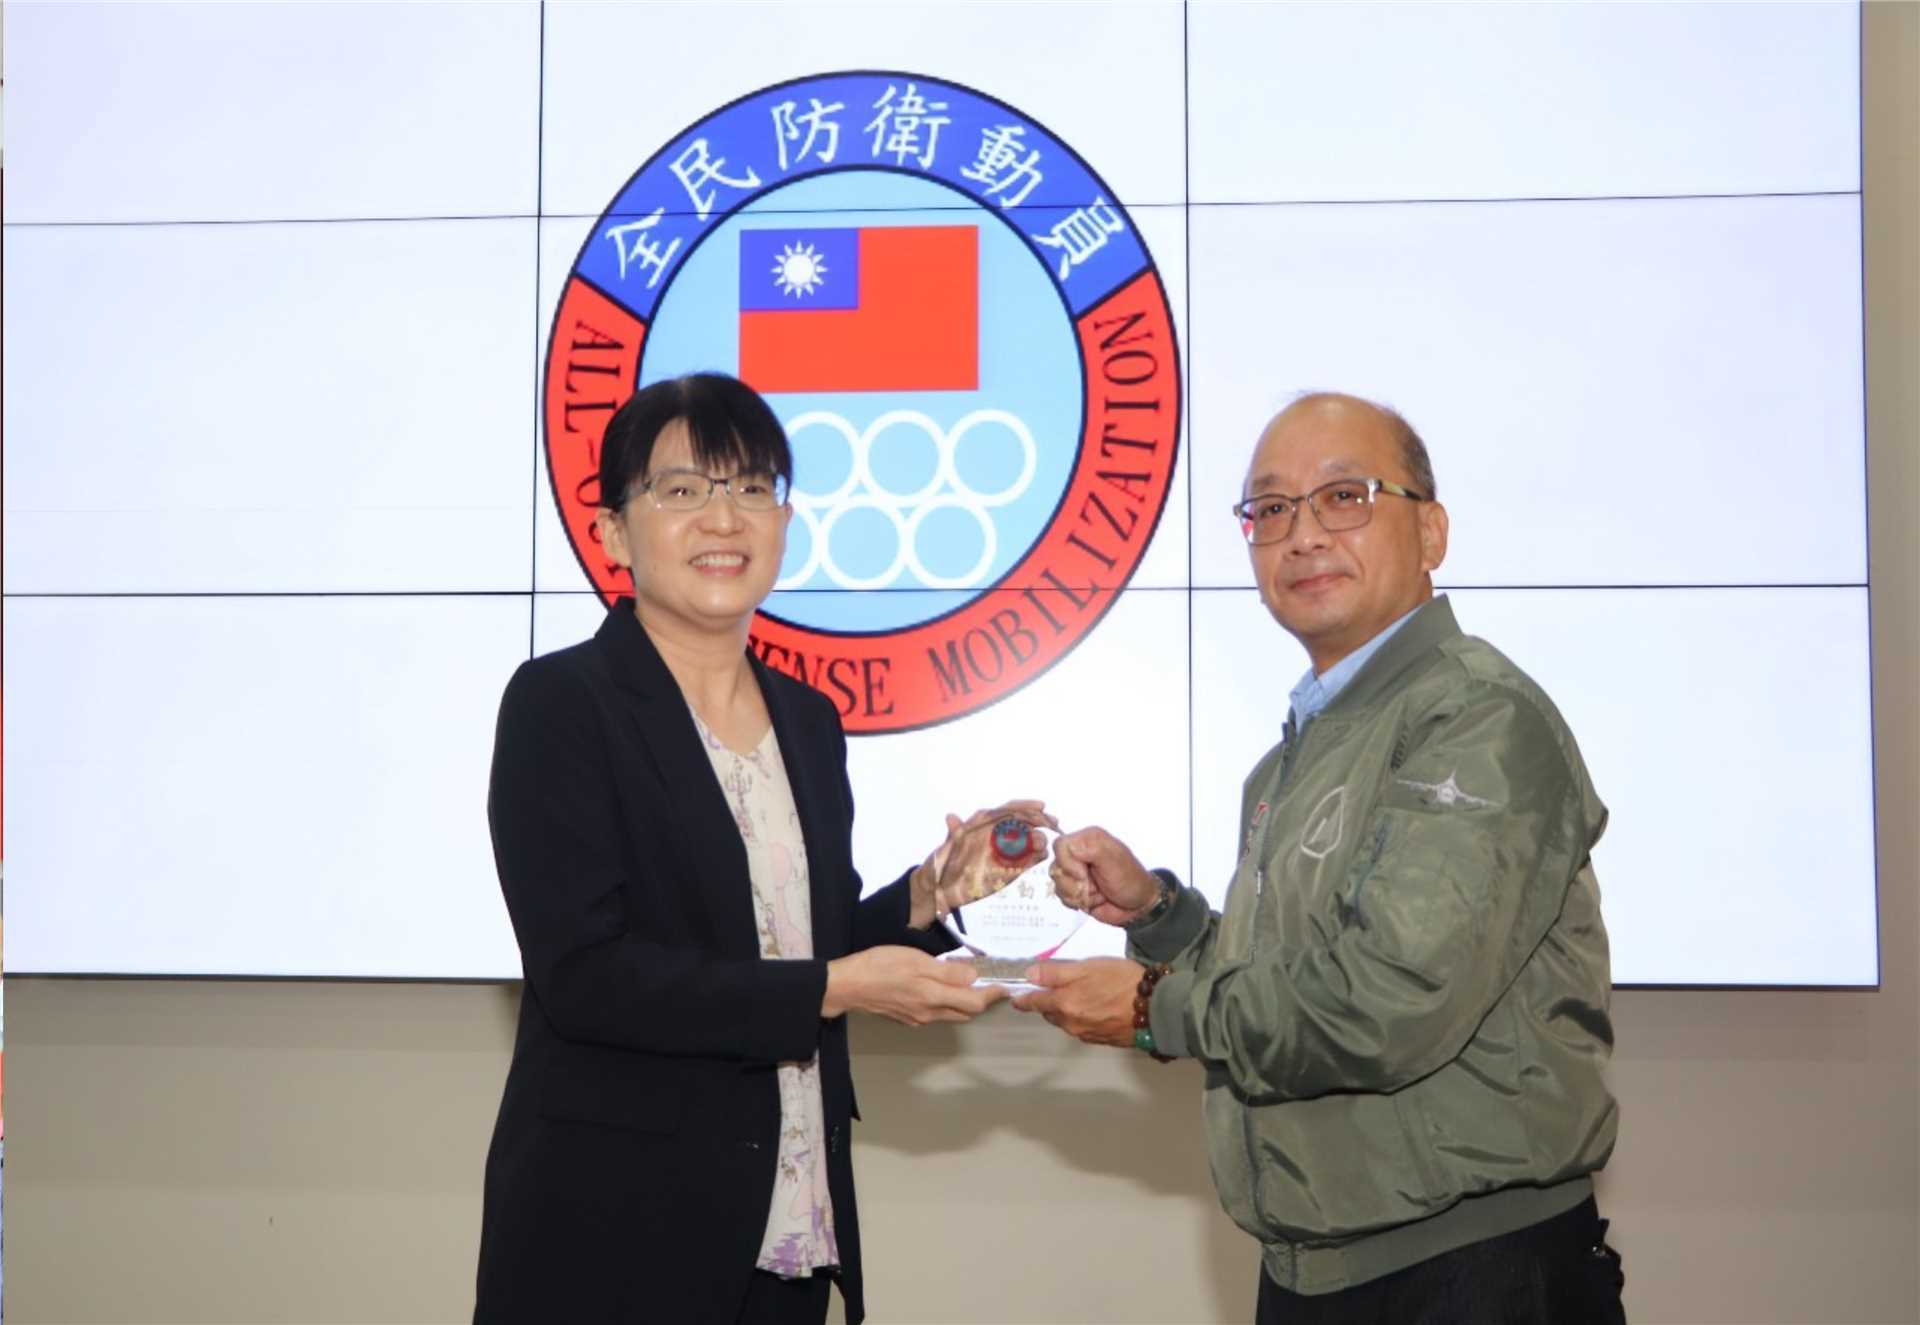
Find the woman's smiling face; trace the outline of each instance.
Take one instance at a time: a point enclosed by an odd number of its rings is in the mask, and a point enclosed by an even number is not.
[[[696,492],[711,478],[736,479],[737,464],[709,471],[696,462],[687,423],[674,419],[658,433],[643,481],[634,483],[618,509],[602,509],[599,517],[602,542],[612,560],[630,571],[641,619],[670,619],[702,631],[737,630],[756,611],[772,591],[784,555],[786,532],[793,511],[787,503],[764,511],[742,510],[728,488],[715,488],[703,506],[691,511],[663,509],[655,496],[682,476]]]

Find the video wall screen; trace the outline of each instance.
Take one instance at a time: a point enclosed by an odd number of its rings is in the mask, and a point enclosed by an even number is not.
[[[606,416],[637,384],[704,367],[739,373],[768,392],[798,459],[789,547],[754,648],[833,697],[850,732],[858,864],[874,886],[933,846],[945,811],[1040,795],[1070,827],[1099,822],[1220,900],[1234,860],[1241,777],[1278,735],[1306,655],[1263,611],[1230,507],[1262,424],[1302,389],[1344,389],[1397,406],[1429,441],[1454,540],[1437,580],[1463,622],[1530,670],[1567,714],[1613,819],[1595,855],[1620,983],[1864,985],[1878,980],[1869,698],[1857,8],[1830,4],[1582,6],[983,3],[841,5],[837,4],[6,5],[4,737],[11,967],[14,971],[488,978],[519,974],[483,812],[494,709],[516,664],[593,632],[619,583],[588,531],[591,467]],[[1119,951],[1118,933],[1089,925],[1062,955]]]

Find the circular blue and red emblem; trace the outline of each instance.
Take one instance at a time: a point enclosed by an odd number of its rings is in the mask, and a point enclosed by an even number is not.
[[[1132,576],[1160,520],[1175,465],[1181,403],[1178,355],[1166,292],[1127,211],[1073,150],[1005,104],[953,83],[906,73],[854,72],[799,79],[736,100],[678,135],[635,172],[591,230],[568,277],[550,337],[544,388],[545,443],[555,498],[582,569],[609,603],[626,585],[593,538],[593,480],[606,419],[641,384],[695,370],[731,371],[767,396],[786,427],[795,452],[794,516],[777,587],[753,626],[753,649],[768,665],[812,684],[834,700],[850,733],[903,731],[964,716],[1032,681],[1088,635]]]
[[[997,864],[1008,865],[1024,862],[1033,850],[1032,830],[1028,824],[1017,818],[1007,817],[999,820],[993,825],[990,846]]]

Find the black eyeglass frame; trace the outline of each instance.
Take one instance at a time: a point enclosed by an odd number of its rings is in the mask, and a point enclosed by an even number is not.
[[[1346,477],[1330,481],[1301,496],[1274,492],[1257,494],[1233,505],[1231,509],[1238,520],[1247,543],[1252,546],[1261,546],[1286,541],[1294,532],[1302,506],[1310,508],[1315,518],[1328,533],[1346,532],[1363,527],[1370,522],[1378,494],[1382,492],[1416,502],[1432,501],[1431,497],[1391,481],[1373,477]],[[1330,490],[1357,484],[1366,487],[1366,501],[1356,509],[1364,512],[1362,518],[1351,524],[1329,524],[1318,499]],[[1277,500],[1290,504],[1291,514],[1285,528],[1277,536],[1255,539],[1258,523],[1254,511],[1259,504]]]
[[[710,504],[717,489],[724,488],[737,509],[756,514],[763,514],[785,505],[791,490],[790,480],[778,474],[749,473],[718,477],[691,469],[672,468],[639,480],[629,492],[627,500],[631,502],[634,492],[645,492],[655,509],[687,513],[703,509]],[[669,478],[704,481],[708,485],[705,497],[694,506],[676,507],[664,504],[654,490],[655,485]],[[774,498],[770,505],[759,506],[743,502],[731,484],[742,479],[761,479],[771,483]]]

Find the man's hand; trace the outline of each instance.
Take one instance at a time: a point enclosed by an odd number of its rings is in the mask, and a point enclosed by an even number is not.
[[[934,920],[967,903],[992,895],[1046,856],[1046,835],[1040,829],[1059,831],[1059,825],[1040,800],[1020,799],[978,811],[964,820],[950,813],[946,817],[947,837],[911,875],[910,927],[923,929]],[[1004,819],[1016,819],[1032,828],[1028,854],[1004,865],[991,849],[993,825]]]
[[[1145,969],[1136,962],[1118,958],[1093,958],[1077,961],[1052,961],[1035,964],[1024,978],[1041,989],[1016,996],[1013,1001],[1018,1010],[1040,1013],[1047,1021],[1087,1043],[1129,1048],[1134,1046],[1134,999]]]
[[[1152,906],[1159,893],[1160,879],[1145,868],[1126,845],[1100,827],[1089,827],[1060,837],[1054,844],[1054,864],[1051,869],[1056,891],[1065,903],[1108,925],[1124,925]]]
[[[939,959],[905,946],[879,946],[829,962],[827,987],[820,1014],[828,1020],[852,1009],[871,1012],[907,1025],[967,1021],[1008,995],[1003,985],[974,986],[976,970],[965,962]]]

